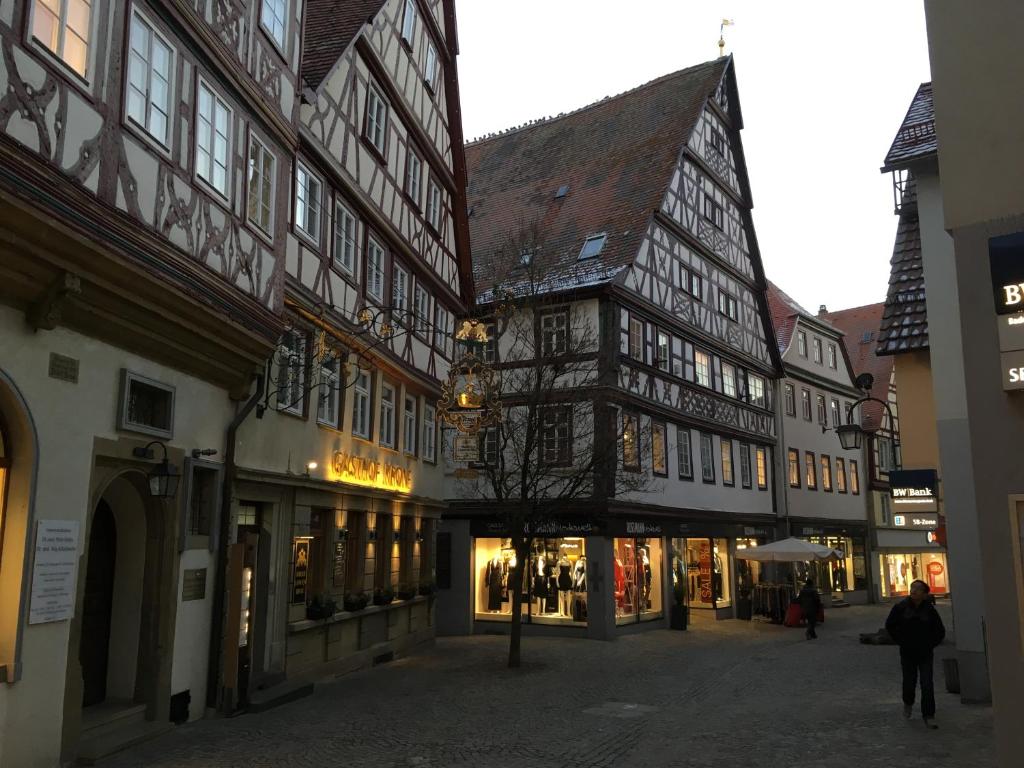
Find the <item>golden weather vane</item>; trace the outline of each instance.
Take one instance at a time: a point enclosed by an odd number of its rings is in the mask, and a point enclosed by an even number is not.
[[[724,30],[725,26],[731,26],[735,24],[734,20],[722,18],[720,26],[720,38],[718,42],[719,52],[719,57],[724,57],[725,44],[724,35]]]

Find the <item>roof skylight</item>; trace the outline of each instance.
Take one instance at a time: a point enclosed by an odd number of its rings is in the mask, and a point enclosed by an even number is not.
[[[585,260],[597,256],[602,250],[607,238],[605,232],[597,235],[593,235],[587,238],[578,256],[578,260]]]

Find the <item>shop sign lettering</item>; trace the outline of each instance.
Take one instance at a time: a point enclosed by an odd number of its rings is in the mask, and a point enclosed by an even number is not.
[[[702,540],[699,553],[699,577],[700,599],[702,603],[713,603],[712,584],[712,559],[710,543],[708,540]]]
[[[662,535],[662,526],[659,524],[649,523],[641,521],[626,521],[626,534],[640,536],[658,536]]]
[[[933,470],[896,470],[889,472],[890,493],[894,506],[903,509],[914,507],[914,514],[937,511],[937,472]]]
[[[336,479],[352,484],[392,491],[409,492],[412,487],[412,471],[394,464],[355,456],[345,452],[338,451],[333,454],[332,467]]]

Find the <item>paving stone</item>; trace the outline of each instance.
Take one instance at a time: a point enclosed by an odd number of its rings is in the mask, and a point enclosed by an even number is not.
[[[901,712],[897,648],[859,644],[858,633],[875,629],[885,620],[886,606],[863,606],[830,611],[816,641],[804,641],[802,631],[755,622],[728,621],[696,624],[687,632],[654,631],[627,636],[613,643],[567,638],[524,638],[522,670],[505,669],[506,637],[441,638],[429,652],[322,683],[312,696],[261,713],[183,725],[154,741],[139,745],[103,763],[104,768],[291,768],[349,766],[372,768],[618,768],[625,766],[703,768],[756,765],[760,768],[814,768],[835,765],[994,768],[991,710],[967,706],[944,690],[940,658],[953,652],[950,645],[941,646],[935,662],[939,731],[926,731],[919,717],[906,721]],[[948,626],[952,623],[947,605],[939,605]]]

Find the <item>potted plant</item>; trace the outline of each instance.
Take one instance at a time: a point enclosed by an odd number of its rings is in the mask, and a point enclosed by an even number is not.
[[[336,611],[337,606],[335,601],[332,597],[319,594],[314,596],[306,608],[306,613],[307,619],[316,620],[324,620],[333,616]]]
[[[400,584],[396,592],[396,597],[401,600],[409,600],[416,596],[417,590],[414,585],[406,584]]]
[[[358,592],[356,593],[346,593],[343,600],[343,606],[345,611],[350,612],[356,612],[365,608],[368,603],[368,597],[365,592]]]
[[[673,586],[673,600],[670,612],[670,628],[681,630],[685,630],[687,625],[686,586],[682,580],[677,580]]]
[[[374,590],[373,597],[373,601],[374,605],[382,606],[390,604],[394,598],[394,591],[389,587],[379,587]]]

